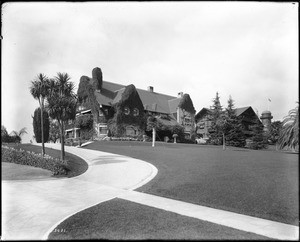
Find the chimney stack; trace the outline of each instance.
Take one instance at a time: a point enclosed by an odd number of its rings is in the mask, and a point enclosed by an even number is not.
[[[152,86],[148,86],[147,90],[150,92],[154,92],[152,91],[154,90]]]
[[[97,90],[101,91],[102,89],[102,85],[103,81],[102,72],[100,68],[98,67],[97,67],[93,69],[92,72],[92,78],[96,83],[95,82],[96,88]]]

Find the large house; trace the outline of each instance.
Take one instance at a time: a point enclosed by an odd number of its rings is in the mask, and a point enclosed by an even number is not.
[[[202,108],[195,116],[196,127],[196,131],[197,135],[204,138],[204,139],[208,139],[209,137],[209,128],[211,127],[212,123],[211,118],[212,110],[207,108]],[[241,117],[242,120],[243,130],[246,136],[251,136],[251,126],[258,122],[256,121],[261,122],[251,106],[246,106],[248,107],[236,108],[235,111],[236,116]]]
[[[84,117],[92,117],[93,121],[93,127],[97,137],[107,136],[110,131],[113,135],[120,136],[136,136],[144,134],[146,125],[145,117],[150,115],[154,116],[162,122],[171,125],[179,125],[183,127],[186,137],[189,137],[191,131],[195,125],[194,120],[194,116],[195,112],[194,108],[187,108],[187,102],[193,104],[188,94],[184,94],[180,92],[175,96],[155,92],[153,87],[149,86],[147,90],[136,88],[133,84],[126,86],[122,84],[104,81],[102,77],[102,70],[97,67],[92,70],[92,78],[85,76],[81,77],[77,94],[78,96],[78,103],[76,119]],[[75,122],[70,120],[66,128],[67,137],[81,137],[83,130]]]

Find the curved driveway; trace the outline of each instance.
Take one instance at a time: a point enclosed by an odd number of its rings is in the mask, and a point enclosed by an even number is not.
[[[299,240],[299,227],[249,216],[193,204],[134,191],[132,190],[150,181],[157,173],[157,169],[152,165],[146,162],[132,158],[103,152],[71,147],[66,147],[66,151],[75,154],[87,161],[89,168],[84,174],[73,178],[55,179],[40,181],[2,181],[2,240],[35,240],[46,239],[49,234],[57,225],[68,217],[82,210],[102,202],[112,199],[116,197],[149,206],[233,228],[265,236],[273,239],[294,240]],[[60,149],[60,144],[47,144],[46,146]]]
[[[2,181],[2,240],[35,240],[46,239],[48,234],[61,222],[68,217],[82,210],[102,202],[112,199],[140,186],[151,180],[157,173],[157,169],[152,165],[146,162],[132,158],[99,151],[95,151],[72,147],[66,147],[66,151],[76,155],[82,158],[88,163],[89,167],[85,173],[79,176],[72,178],[65,178],[59,179],[51,178],[46,180],[24,181]],[[46,147],[60,149],[60,144],[46,144]]]

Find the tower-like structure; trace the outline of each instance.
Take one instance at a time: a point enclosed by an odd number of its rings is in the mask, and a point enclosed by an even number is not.
[[[271,121],[273,117],[270,111],[265,111],[263,112],[262,113],[262,114],[260,118],[264,126],[264,132],[269,132],[271,128]]]

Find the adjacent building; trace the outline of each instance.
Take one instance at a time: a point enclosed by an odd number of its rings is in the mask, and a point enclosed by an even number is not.
[[[203,108],[195,115],[196,131],[197,135],[205,139],[209,139],[209,130],[212,124],[212,120],[211,113],[212,115],[212,110],[208,108]],[[243,129],[246,136],[251,136],[251,126],[258,122],[256,121],[261,122],[251,106],[246,106],[248,107],[236,108],[235,111],[236,116],[241,117],[242,121]]]

